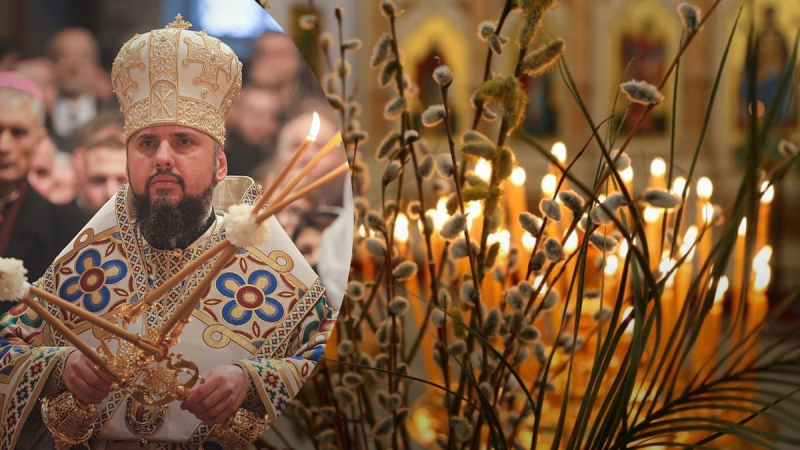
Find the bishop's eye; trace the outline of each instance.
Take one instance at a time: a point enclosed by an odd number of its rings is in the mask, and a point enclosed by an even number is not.
[[[191,144],[191,140],[187,138],[180,138],[179,140],[179,144],[183,146],[189,145]]]

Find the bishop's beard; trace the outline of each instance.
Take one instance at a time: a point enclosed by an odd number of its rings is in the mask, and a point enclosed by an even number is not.
[[[168,175],[175,177],[182,189],[186,186],[182,176],[166,171],[161,171],[150,176],[145,185],[145,189],[142,195],[136,194],[131,188],[133,212],[143,236],[150,245],[161,250],[169,250],[177,248],[186,248],[203,234],[208,227],[213,215],[211,208],[213,193],[216,182],[213,177],[208,187],[199,195],[185,195],[180,199],[176,201],[167,198],[167,192],[156,192],[155,196],[150,196],[149,189],[151,181],[155,176]]]

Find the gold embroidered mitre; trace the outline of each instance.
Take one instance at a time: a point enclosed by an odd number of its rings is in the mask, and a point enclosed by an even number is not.
[[[190,31],[191,24],[178,15],[174,21],[162,29],[154,30],[143,35],[136,35],[123,46],[113,63],[112,72],[112,84],[125,118],[124,134],[126,141],[139,130],[153,125],[179,125],[194,128],[204,132],[223,145],[225,138],[225,120],[231,106],[240,93],[242,81],[242,64],[230,47],[203,31]]]

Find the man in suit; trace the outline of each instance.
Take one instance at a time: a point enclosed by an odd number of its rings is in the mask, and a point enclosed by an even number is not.
[[[28,276],[32,279],[39,279],[64,246],[73,239],[84,223],[83,215],[74,205],[60,206],[52,204],[35,191],[26,181],[34,149],[46,135],[41,91],[32,80],[13,72],[0,72],[0,256],[21,259],[28,270]],[[11,305],[3,302],[0,306],[0,313],[5,313]]]

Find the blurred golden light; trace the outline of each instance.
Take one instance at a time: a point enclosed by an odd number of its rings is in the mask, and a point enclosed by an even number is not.
[[[764,181],[761,186],[761,191],[762,195],[760,200],[762,203],[769,204],[773,201],[774,197],[774,186],[769,183],[768,181]]]
[[[769,265],[764,265],[766,266],[761,267],[756,272],[753,287],[756,292],[763,293],[767,288],[770,282],[771,276],[771,269]]]
[[[492,166],[490,162],[481,158],[476,164],[474,170],[476,175],[485,181],[489,181],[491,177],[492,171]]]
[[[313,113],[312,122],[309,133],[306,138],[306,140],[312,142],[316,141],[318,135],[320,130],[320,119],[318,114],[315,110]]]
[[[626,183],[630,183],[633,179],[634,175],[634,171],[632,167],[629,166],[629,167],[621,171],[620,174],[621,179]]]
[[[727,291],[729,287],[729,281],[727,276],[723,276],[719,281],[715,292],[714,303],[720,303],[724,298],[724,296]]]
[[[517,186],[521,186],[524,185],[526,178],[526,174],[525,170],[521,167],[516,167],[512,172],[510,176],[511,183]]]
[[[554,143],[551,149],[551,153],[562,165],[565,163],[567,156],[567,150],[566,146],[563,142],[559,141]]]
[[[701,177],[697,183],[697,194],[699,198],[706,200],[710,198],[713,192],[713,184],[708,177]]]
[[[674,179],[671,190],[673,194],[678,196],[682,196],[686,187],[686,178],[678,176]]]
[[[604,268],[604,275],[611,276],[615,275],[619,265],[619,259],[614,255],[607,255]]]
[[[536,242],[536,238],[528,232],[524,232],[523,236],[522,237],[522,243],[524,248],[527,252],[531,252],[535,246]]]
[[[753,266],[753,270],[759,271],[763,268],[768,266],[772,255],[773,251],[772,247],[766,244],[756,255],[754,259]]]
[[[742,218],[742,219],[738,228],[738,236],[745,236],[747,228],[747,219],[746,217]]]
[[[402,243],[406,243],[409,238],[409,221],[404,213],[399,213],[396,219],[394,231],[394,237],[398,242]]]
[[[652,176],[660,177],[665,175],[667,167],[665,162],[662,158],[658,157],[652,160],[650,168],[650,172]]]
[[[542,179],[541,185],[543,194],[543,196],[548,197],[552,197],[555,193],[556,188],[558,181],[556,176],[552,174],[546,174]]]
[[[660,217],[661,213],[659,209],[648,206],[646,206],[643,213],[644,219],[647,223],[654,223],[658,221]]]

